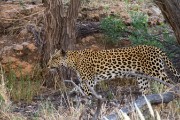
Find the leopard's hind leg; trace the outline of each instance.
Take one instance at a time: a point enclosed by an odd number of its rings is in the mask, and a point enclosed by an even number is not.
[[[140,77],[135,78],[137,79],[139,89],[141,93],[145,95],[146,94],[149,92],[150,84],[149,80],[146,78]]]

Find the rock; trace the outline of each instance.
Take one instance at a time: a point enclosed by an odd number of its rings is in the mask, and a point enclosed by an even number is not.
[[[152,16],[148,18],[148,24],[152,26],[153,25],[159,25],[164,22],[164,18],[161,18],[157,16]]]
[[[123,39],[121,40],[120,40],[117,46],[118,48],[118,46],[125,47],[129,46],[133,43],[128,39]]]
[[[95,14],[89,14],[89,19],[91,20],[92,19],[96,21],[99,21],[100,19],[99,14],[93,13]]]
[[[78,15],[78,18],[82,18],[82,14],[80,12]]]
[[[101,18],[105,18],[107,15],[107,13],[100,13],[99,16]]]
[[[17,77],[19,77],[29,75],[32,73],[32,65],[26,62],[22,61],[17,61],[16,63],[11,65],[12,69],[14,69],[16,76]],[[14,66],[16,67],[13,67]]]
[[[95,37],[93,36],[88,36],[82,39],[83,44],[84,43],[88,42],[88,43],[95,40]]]
[[[5,42],[4,41],[0,41],[0,44],[4,44]]]
[[[12,48],[12,46],[6,46],[1,49],[0,50],[0,55],[3,53],[7,52],[5,51],[10,51]]]
[[[32,3],[37,4],[42,3],[42,0],[24,0],[21,2],[26,3]],[[9,3],[16,2],[19,2],[19,0],[5,0]]]
[[[100,50],[100,47],[96,45],[92,45],[91,48],[91,50],[97,51]]]
[[[99,6],[98,9],[99,10],[103,10],[105,8],[103,6]]]
[[[17,61],[18,61],[18,59],[14,57],[10,57],[4,56],[3,55],[1,63],[4,64],[9,63],[7,62],[13,63]]]
[[[31,43],[27,45],[27,48],[32,52],[34,52],[36,50],[36,46],[32,43]]]
[[[31,43],[25,42],[24,41],[21,45],[25,46],[25,47],[29,45]]]
[[[3,67],[7,73],[8,72],[11,70],[13,70],[17,78],[18,77],[28,75],[30,75],[32,72],[33,68],[33,64],[31,64],[25,61],[23,61],[15,57],[10,56],[6,57],[8,56],[3,56],[1,62],[3,66]]]
[[[158,7],[154,6],[153,6],[149,9],[152,11],[153,15],[157,16],[161,15],[161,11]]]
[[[21,38],[22,38],[27,35],[28,32],[27,29],[24,29],[20,31],[19,36]]]
[[[29,75],[33,72],[32,71],[33,66],[30,64],[24,61],[19,61],[18,60],[17,65],[21,67],[21,71],[16,71],[17,78],[18,77],[22,76],[20,75],[26,76],[24,75]]]
[[[16,44],[16,45],[13,46],[13,49],[17,51],[19,51],[23,50],[23,46],[21,45]]]
[[[149,15],[147,16],[152,16],[153,14],[153,12],[151,10],[147,9],[143,10]]]
[[[81,46],[79,44],[75,44],[75,47],[78,48]]]

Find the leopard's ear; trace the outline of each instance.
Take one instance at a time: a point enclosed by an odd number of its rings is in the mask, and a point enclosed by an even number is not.
[[[57,54],[55,55],[60,54],[60,50],[56,49],[55,48],[54,54]]]
[[[64,58],[66,55],[66,54],[65,50],[61,49],[61,54]]]
[[[53,56],[59,57],[61,54],[60,50],[56,49],[55,50]]]

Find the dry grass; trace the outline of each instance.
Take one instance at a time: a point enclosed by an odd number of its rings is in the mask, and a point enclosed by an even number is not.
[[[3,120],[12,120],[16,119],[21,120],[25,120],[25,116],[24,118],[23,116],[18,114],[14,114],[10,112],[11,110],[12,104],[10,100],[10,95],[9,91],[6,86],[5,82],[5,78],[3,70],[1,64],[0,65],[0,78],[1,76],[0,81],[0,109],[1,107],[0,112],[0,119]]]
[[[76,120],[80,118],[82,111],[83,113],[83,108],[85,107],[81,106],[79,108],[75,108],[71,107],[68,109],[64,108],[60,106],[58,109],[58,110],[54,108],[52,104],[50,103],[45,103],[40,106],[42,107],[39,111],[38,116],[40,116],[39,118],[41,119],[42,118],[46,120]]]
[[[116,107],[112,108],[111,112],[110,110],[109,112],[108,105],[109,104],[104,104],[102,107],[100,117],[102,118],[112,112],[116,112],[119,116],[119,118],[123,118],[127,120],[129,119],[134,120],[144,120],[148,119],[167,120],[178,120],[176,119],[180,118],[180,114],[179,107],[180,102],[175,100],[173,101],[167,105],[152,106],[147,100],[148,107],[146,107],[142,109],[140,109],[136,107],[136,111],[132,112],[128,117],[128,115],[123,113]],[[38,118],[42,118],[46,120],[60,120],[58,119],[64,120],[68,119],[69,120],[76,120],[81,118],[84,116],[86,119],[89,118],[93,117],[86,112],[84,112],[87,107],[82,105],[78,108],[69,107],[71,108],[67,109],[66,107],[66,109],[60,106],[58,110],[56,110],[52,105],[51,107],[51,103],[44,103],[46,104],[42,104],[42,108],[39,112],[38,114],[40,117]],[[94,112],[94,110],[90,110],[92,111],[93,114]],[[178,107],[175,107],[176,106]]]
[[[180,100],[178,99],[173,101],[166,105],[164,104],[157,106],[151,105],[147,100],[147,106],[149,106],[142,109],[140,109],[136,108],[137,111],[133,112],[128,116],[124,114],[117,109],[119,109],[118,107],[114,107],[109,110],[108,108],[109,104],[104,104],[101,111],[101,117],[105,116],[112,112],[116,112],[119,116],[119,117],[123,118],[136,120],[140,119],[142,120],[146,119],[150,119],[154,116],[155,119],[160,120],[165,120],[163,119],[172,120],[177,120],[180,116]],[[41,106],[38,111],[37,114],[38,117],[34,117],[33,119],[56,120],[67,120],[65,119],[72,120],[76,120],[83,116],[86,116],[86,118],[91,117],[93,117],[90,115],[86,113],[88,112],[84,112],[87,107],[82,105],[78,108],[70,107],[71,108],[66,108],[60,105],[58,109],[57,109],[53,106],[51,102],[47,102],[43,103],[39,106]],[[19,113],[19,114],[11,112],[13,108],[12,106],[13,106],[10,99],[10,92],[8,88],[6,86],[6,79],[3,71],[1,66],[0,77],[0,81],[1,79],[0,86],[0,102],[1,100],[0,109],[0,119],[9,120],[24,120],[28,118],[26,117]],[[133,103],[134,99],[130,99],[132,100],[129,100],[129,103]],[[92,110],[92,113],[94,113],[94,110]]]
[[[3,72],[3,70],[1,64],[0,65],[0,78],[1,76],[0,80],[1,78],[0,84],[1,82],[0,87],[0,93],[2,100],[3,102],[4,100],[4,104],[9,106],[11,102],[10,101],[8,91],[5,85],[5,78]]]

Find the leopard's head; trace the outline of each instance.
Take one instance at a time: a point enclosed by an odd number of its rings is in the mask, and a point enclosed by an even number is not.
[[[63,50],[55,50],[54,54],[50,56],[50,58],[47,64],[47,67],[51,69],[54,68],[56,68],[60,66],[67,66],[65,61],[66,57],[66,52]]]

